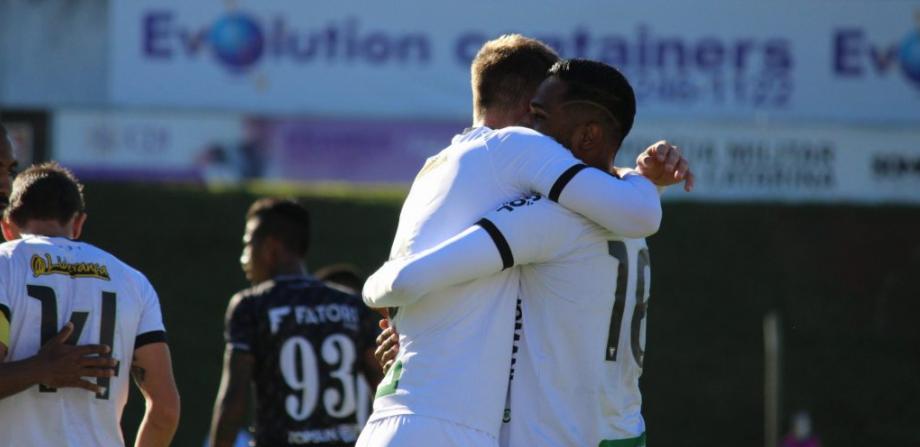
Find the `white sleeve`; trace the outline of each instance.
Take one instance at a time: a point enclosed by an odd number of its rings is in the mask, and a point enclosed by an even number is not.
[[[620,179],[603,171],[586,166],[566,149],[551,138],[530,130],[515,128],[508,128],[499,132],[489,146],[495,173],[499,182],[509,185],[511,190],[521,193],[536,192],[585,217],[615,234],[625,237],[646,237],[657,232],[662,216],[660,198],[657,190],[651,182],[636,173]]]
[[[373,308],[405,306],[414,302],[430,292],[499,272],[504,268],[501,256],[490,234],[479,226],[472,226],[456,236],[432,248],[408,257],[394,259],[386,263],[366,280],[362,293],[365,303]]]
[[[151,284],[143,277],[143,283],[139,286],[142,296],[142,308],[135,343],[135,349],[147,344],[166,341],[166,334],[159,301],[158,296]]]
[[[409,257],[391,260],[385,264],[367,280],[362,293],[366,304],[371,307],[397,307],[413,303],[428,293],[494,274],[513,266],[545,261],[558,256],[570,246],[584,228],[583,219],[537,195],[508,202],[456,236],[430,249]]]
[[[539,195],[530,195],[505,203],[495,211],[485,216],[478,224],[485,227],[490,225],[494,228],[496,245],[501,253],[503,242],[507,249],[507,254],[503,254],[506,266],[532,264],[550,261],[570,251],[576,241],[584,232],[590,223],[580,216],[554,203]]]
[[[4,279],[11,275],[0,275],[0,345],[4,346],[8,348],[10,344],[12,317],[12,305],[9,294],[9,287]],[[6,272],[9,268],[9,264],[7,258],[0,259],[0,271]],[[0,362],[4,359],[0,354]]]

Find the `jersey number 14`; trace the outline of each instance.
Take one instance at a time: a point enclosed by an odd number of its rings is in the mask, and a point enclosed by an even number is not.
[[[43,346],[54,337],[59,330],[58,321],[57,300],[55,292],[50,286],[27,285],[27,292],[30,297],[39,301],[41,305],[41,342]],[[116,312],[116,294],[112,292],[102,292],[102,307],[100,323],[100,344],[109,346],[111,352],[103,356],[109,357],[114,348],[113,344],[114,340]],[[79,340],[89,315],[88,311],[73,311],[69,320],[74,324],[74,331],[66,343],[73,345]],[[97,399],[109,399],[109,393],[110,377],[98,377],[96,384],[104,390],[96,395]],[[56,388],[39,385],[39,392],[56,392]],[[115,371],[116,377],[119,366],[117,365]]]

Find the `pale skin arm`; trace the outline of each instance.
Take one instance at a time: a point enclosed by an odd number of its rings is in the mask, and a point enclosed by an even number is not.
[[[233,349],[229,344],[225,350],[223,371],[219,391],[214,405],[210,434],[209,445],[213,447],[231,447],[234,443],[245,418],[254,361],[252,354]]]
[[[167,343],[158,342],[145,345],[135,350],[134,357],[131,367],[131,374],[146,401],[146,412],[139,429],[135,444],[136,447],[158,447],[170,445],[178,425],[180,413],[180,399],[173,375],[170,352]]]
[[[42,347],[38,354],[29,358],[13,362],[5,362],[7,347],[0,342],[0,399],[13,395],[38,384],[54,387],[73,387],[80,388],[96,393],[102,389],[86,377],[113,377],[116,361],[110,357],[97,357],[110,351],[106,345],[71,346],[64,343],[72,334],[73,324],[68,322],[57,335]]]

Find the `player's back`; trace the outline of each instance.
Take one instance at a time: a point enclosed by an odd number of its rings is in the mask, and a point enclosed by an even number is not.
[[[556,232],[574,231],[578,236],[570,246],[549,262],[521,266],[521,288],[523,329],[510,393],[510,446],[553,445],[598,445],[603,441],[636,438],[644,433],[645,427],[641,412],[641,395],[638,386],[645,343],[645,314],[650,282],[648,250],[644,239],[627,239],[616,237],[583,218],[555,205],[550,205],[561,219],[535,215],[531,217],[551,224]]]
[[[384,417],[403,414],[414,414],[448,420],[497,436],[507,387],[507,371],[510,359],[513,323],[514,301],[519,288],[517,270],[508,270],[499,274],[435,292],[410,305],[399,308],[392,320],[401,336],[399,357],[378,388],[371,421]],[[496,172],[494,154],[489,153],[489,144],[494,151],[508,132],[479,128],[454,138],[452,145],[429,160],[417,177],[403,206],[391,258],[406,256],[430,248],[473,224],[508,198],[519,194]]]
[[[330,447],[352,445],[357,437],[357,364],[373,341],[374,333],[362,327],[367,310],[358,297],[330,287],[310,277],[297,275],[277,278],[243,291],[234,299],[238,301],[230,316],[228,338],[234,347],[251,353],[254,358],[253,380],[256,388],[256,441],[258,446],[311,445]]]
[[[35,355],[43,344],[55,335],[68,320],[74,323],[74,332],[68,342],[78,344],[104,343],[112,348],[111,354],[118,362],[116,377],[96,379],[98,384],[106,388],[106,392],[94,394],[82,389],[53,389],[39,385],[0,401],[0,428],[5,446],[119,446],[124,444],[119,422],[128,397],[129,371],[135,348],[146,343],[165,341],[158,299],[151,285],[142,274],[108,253],[89,244],[58,237],[28,236],[0,245],[0,301],[8,306],[11,314],[9,361],[15,361]]]

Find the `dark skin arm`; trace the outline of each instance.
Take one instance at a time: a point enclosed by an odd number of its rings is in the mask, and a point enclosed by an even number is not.
[[[73,324],[68,322],[57,335],[42,347],[38,354],[29,358],[13,362],[4,362],[7,348],[0,343],[0,399],[16,394],[37,384],[42,384],[56,388],[65,387],[81,388],[94,393],[102,391],[94,382],[84,379],[88,377],[113,377],[116,359],[97,356],[110,352],[109,346],[101,345],[72,346],[65,343],[73,331]]]
[[[375,347],[370,347],[364,351],[361,362],[358,366],[359,370],[363,373],[368,383],[373,390],[383,378],[383,371],[377,361],[375,355]]]
[[[252,354],[234,349],[229,344],[225,350],[223,371],[220,387],[213,412],[210,436],[210,446],[215,447],[231,447],[234,443],[246,416],[246,412],[254,361]]]

